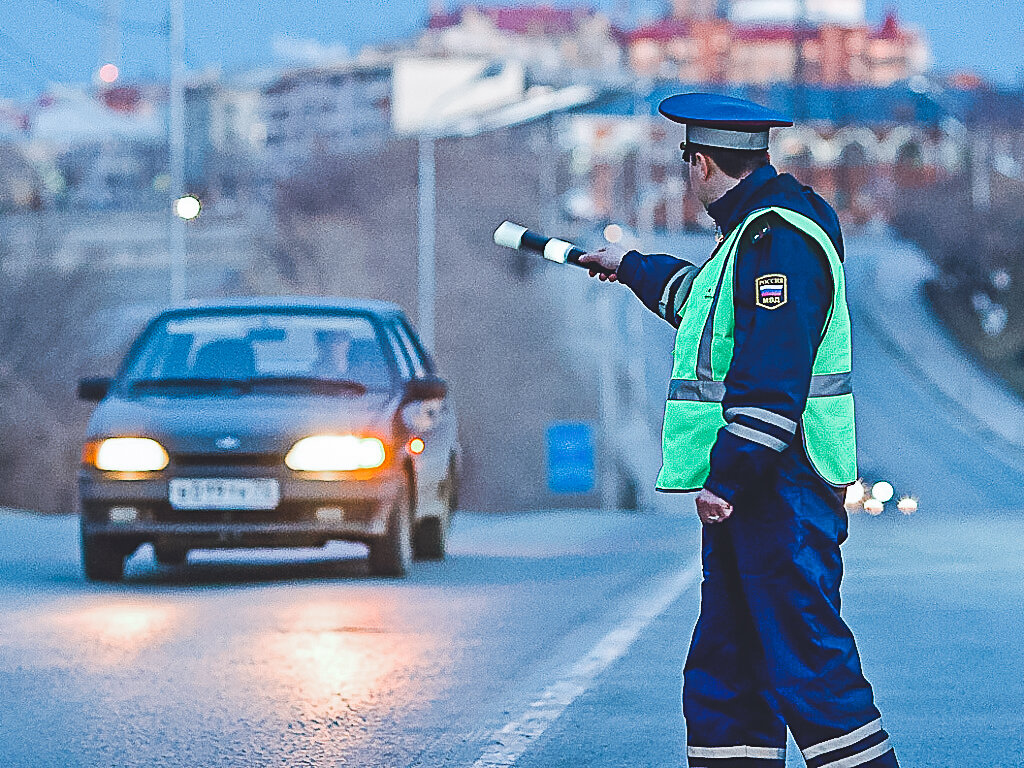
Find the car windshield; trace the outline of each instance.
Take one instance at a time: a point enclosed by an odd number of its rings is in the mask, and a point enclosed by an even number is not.
[[[128,367],[122,383],[133,393],[187,389],[244,392],[257,388],[305,388],[321,391],[359,394],[371,390],[386,390],[392,386],[392,370],[373,324],[365,315],[347,314],[263,312],[249,313],[198,314],[164,319],[149,333]]]

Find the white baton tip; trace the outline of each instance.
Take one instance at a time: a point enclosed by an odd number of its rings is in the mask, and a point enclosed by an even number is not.
[[[574,246],[569,242],[555,238],[551,238],[545,245],[543,255],[545,259],[559,263],[566,263],[568,259],[568,255]]]
[[[527,232],[527,228],[521,226],[505,220],[495,231],[493,237],[494,241],[497,245],[509,248],[516,249],[520,247],[523,234]]]

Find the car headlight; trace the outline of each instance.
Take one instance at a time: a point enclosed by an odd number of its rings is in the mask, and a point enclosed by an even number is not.
[[[118,437],[90,443],[86,446],[85,457],[86,462],[103,471],[131,473],[136,472],[150,472],[159,471],[167,467],[169,460],[168,454],[161,444],[149,438],[127,437]]]
[[[285,466],[296,471],[321,472],[334,472],[377,468],[385,462],[385,449],[382,441],[376,438],[366,438],[353,435],[319,435],[300,439],[285,456]]]

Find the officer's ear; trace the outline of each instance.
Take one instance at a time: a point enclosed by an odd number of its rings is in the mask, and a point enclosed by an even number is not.
[[[711,157],[701,152],[697,152],[694,154],[696,169],[701,180],[707,182],[713,175],[718,167]]]

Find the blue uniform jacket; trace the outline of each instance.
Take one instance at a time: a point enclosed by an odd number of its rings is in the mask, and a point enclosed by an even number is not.
[[[740,425],[744,429],[721,429],[711,452],[711,470],[705,488],[730,502],[746,488],[755,487],[775,467],[781,454],[792,446],[804,462],[799,423],[806,404],[813,363],[834,293],[826,256],[814,242],[778,217],[769,217],[750,227],[742,240],[735,264],[735,341],[733,361],[725,380],[723,410],[727,423]],[[842,257],[844,252],[840,227],[835,211],[818,195],[788,174],[779,174],[769,164],[748,175],[709,208],[708,212],[726,235],[753,210],[769,206],[787,207],[811,218],[825,230]],[[687,262],[662,254],[643,255],[631,250],[619,265],[618,276],[648,308],[678,326],[677,311],[684,301],[697,268]],[[755,280],[766,274],[782,274],[787,276],[788,298],[784,306],[768,310],[755,304]]]

